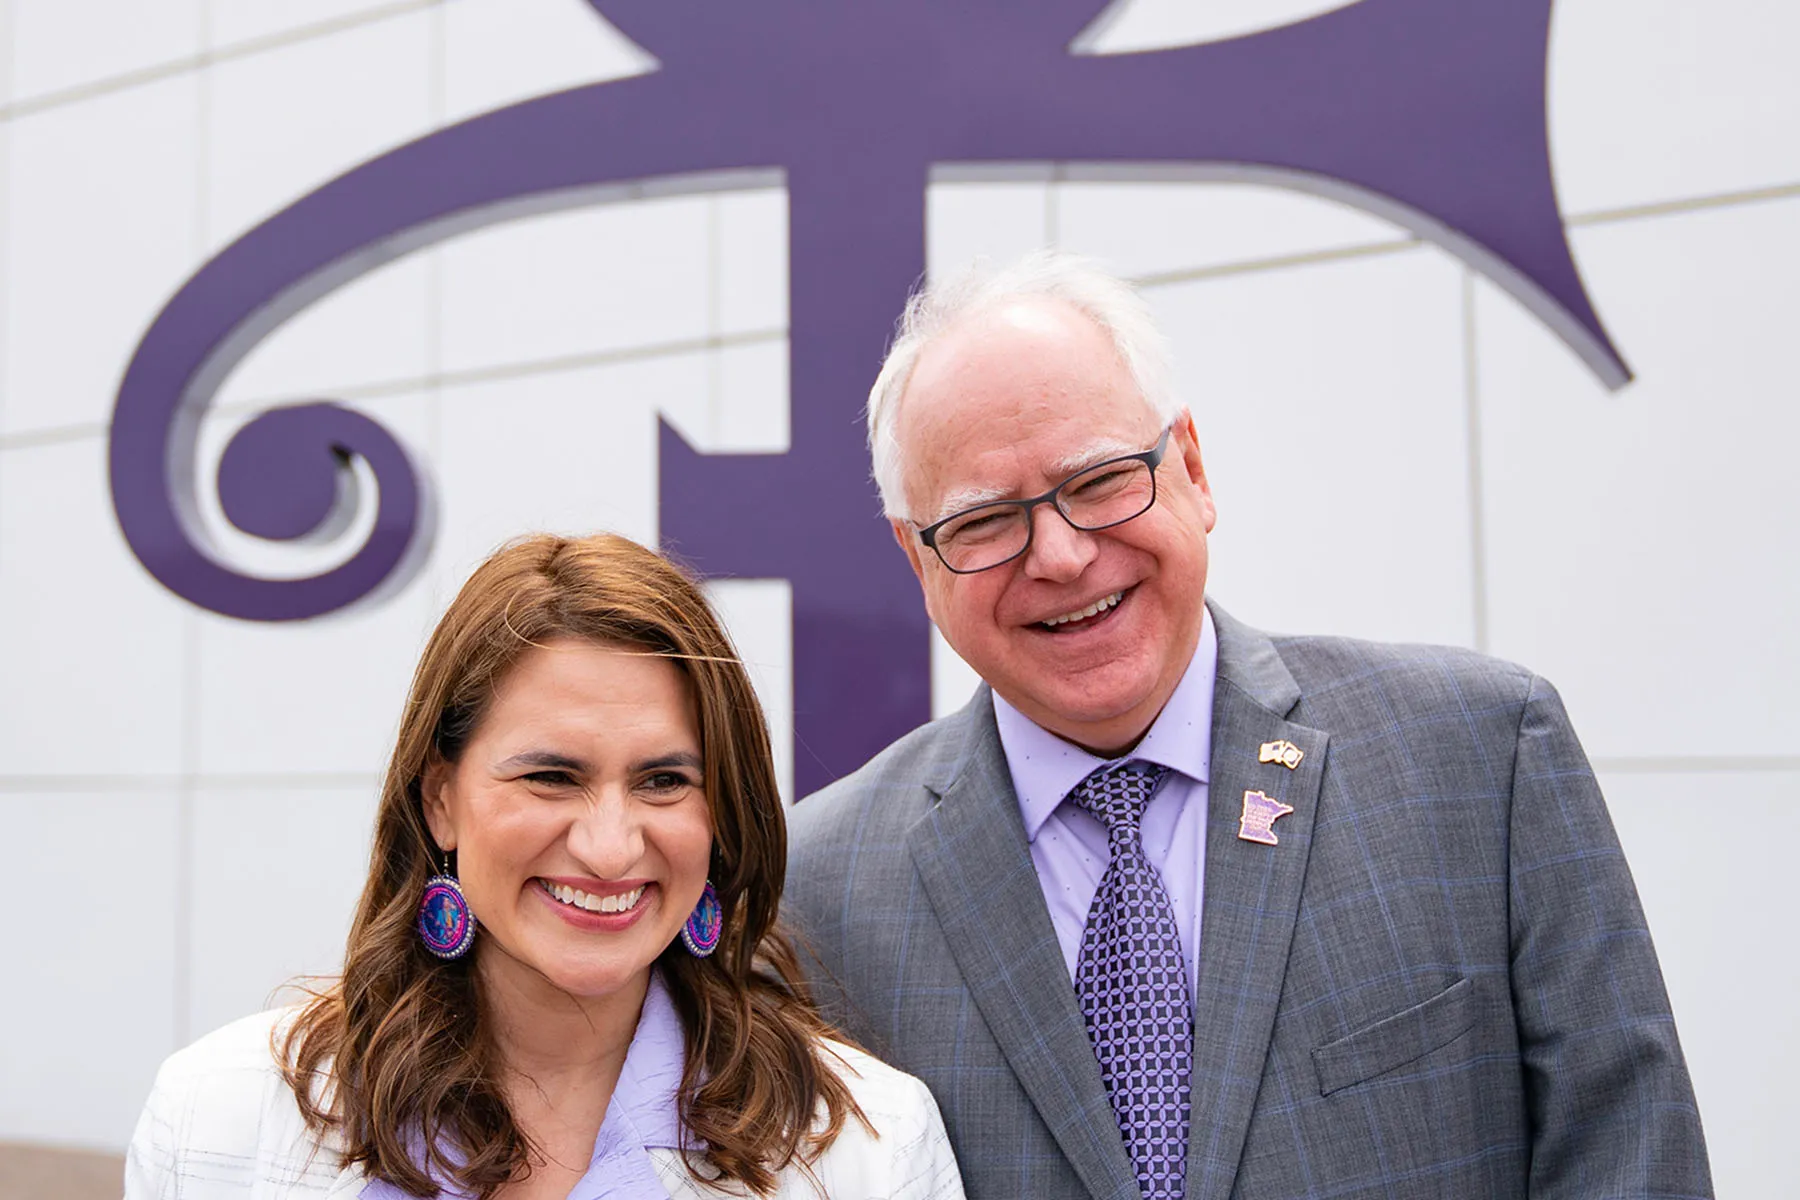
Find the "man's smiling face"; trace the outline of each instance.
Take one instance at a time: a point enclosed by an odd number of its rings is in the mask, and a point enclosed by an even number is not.
[[[968,318],[931,342],[921,354],[895,414],[895,431],[903,451],[905,502],[913,523],[894,522],[895,533],[920,580],[929,614],[950,645],[1011,704],[1049,731],[1102,754],[1123,749],[1141,737],[1176,687],[1199,639],[1207,561],[1206,536],[1216,520],[1191,419],[1180,417],[1157,475],[1156,504],[1138,518],[1099,532],[1078,532],[1047,504],[1034,509],[1032,542],[1025,555],[976,575],[954,575],[918,540],[916,529],[979,501],[1036,496],[1089,464],[1154,447],[1160,425],[1104,331],[1077,310],[1057,300],[1028,298]],[[1102,610],[1084,618],[1058,621],[1097,606]]]

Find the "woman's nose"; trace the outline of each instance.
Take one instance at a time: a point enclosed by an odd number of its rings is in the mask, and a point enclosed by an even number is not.
[[[601,793],[590,798],[568,832],[568,849],[585,869],[602,879],[626,878],[642,857],[644,842],[641,825],[634,815],[633,806],[619,794]]]

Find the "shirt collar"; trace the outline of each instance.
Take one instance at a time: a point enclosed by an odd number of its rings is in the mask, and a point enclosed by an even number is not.
[[[667,1195],[646,1150],[682,1147],[678,1094],[686,1056],[682,1023],[659,971],[653,969],[638,1024],[599,1132],[588,1172],[570,1195],[573,1200],[636,1200]],[[366,1180],[358,1200],[411,1200],[399,1188],[380,1180]],[[415,1138],[415,1158],[422,1158],[422,1144]],[[455,1197],[462,1195],[444,1187],[442,1196]]]
[[[615,1117],[628,1123],[638,1146],[646,1148],[679,1148],[682,1144],[678,1094],[685,1063],[685,1043],[683,1027],[660,971],[653,970],[639,1020],[603,1123],[601,1141],[607,1140],[607,1126],[615,1124]]]
[[[996,722],[1028,840],[1034,843],[1042,827],[1074,787],[1095,770],[1109,763],[1039,726],[994,691],[992,698]],[[1200,783],[1208,781],[1213,704],[1217,662],[1217,638],[1210,612],[1204,615],[1198,646],[1172,695],[1137,746],[1115,761],[1140,760],[1166,767]]]

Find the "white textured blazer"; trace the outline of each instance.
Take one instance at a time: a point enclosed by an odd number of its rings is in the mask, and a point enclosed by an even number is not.
[[[163,1063],[126,1155],[124,1197],[133,1200],[355,1200],[367,1182],[361,1168],[345,1165],[334,1139],[319,1140],[307,1127],[271,1051],[272,1033],[296,1011],[287,1009],[257,1014],[224,1027],[171,1056]],[[852,1068],[843,1077],[880,1138],[875,1138],[853,1119],[812,1167],[818,1186],[794,1165],[779,1173],[776,1196],[788,1200],[825,1196],[835,1200],[962,1200],[963,1190],[937,1105],[921,1082],[859,1051],[831,1043],[832,1050]],[[715,1188],[692,1176],[677,1150],[648,1149],[671,1200],[709,1200],[748,1193]]]

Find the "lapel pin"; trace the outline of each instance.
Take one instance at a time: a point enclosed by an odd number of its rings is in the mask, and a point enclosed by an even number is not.
[[[1278,839],[1272,828],[1274,821],[1295,811],[1293,807],[1270,798],[1260,791],[1246,790],[1243,797],[1243,808],[1238,835],[1240,839],[1266,845],[1278,845]]]
[[[1291,770],[1295,769],[1304,756],[1304,752],[1294,744],[1286,740],[1278,740],[1261,744],[1259,752],[1259,763],[1278,763]]]

